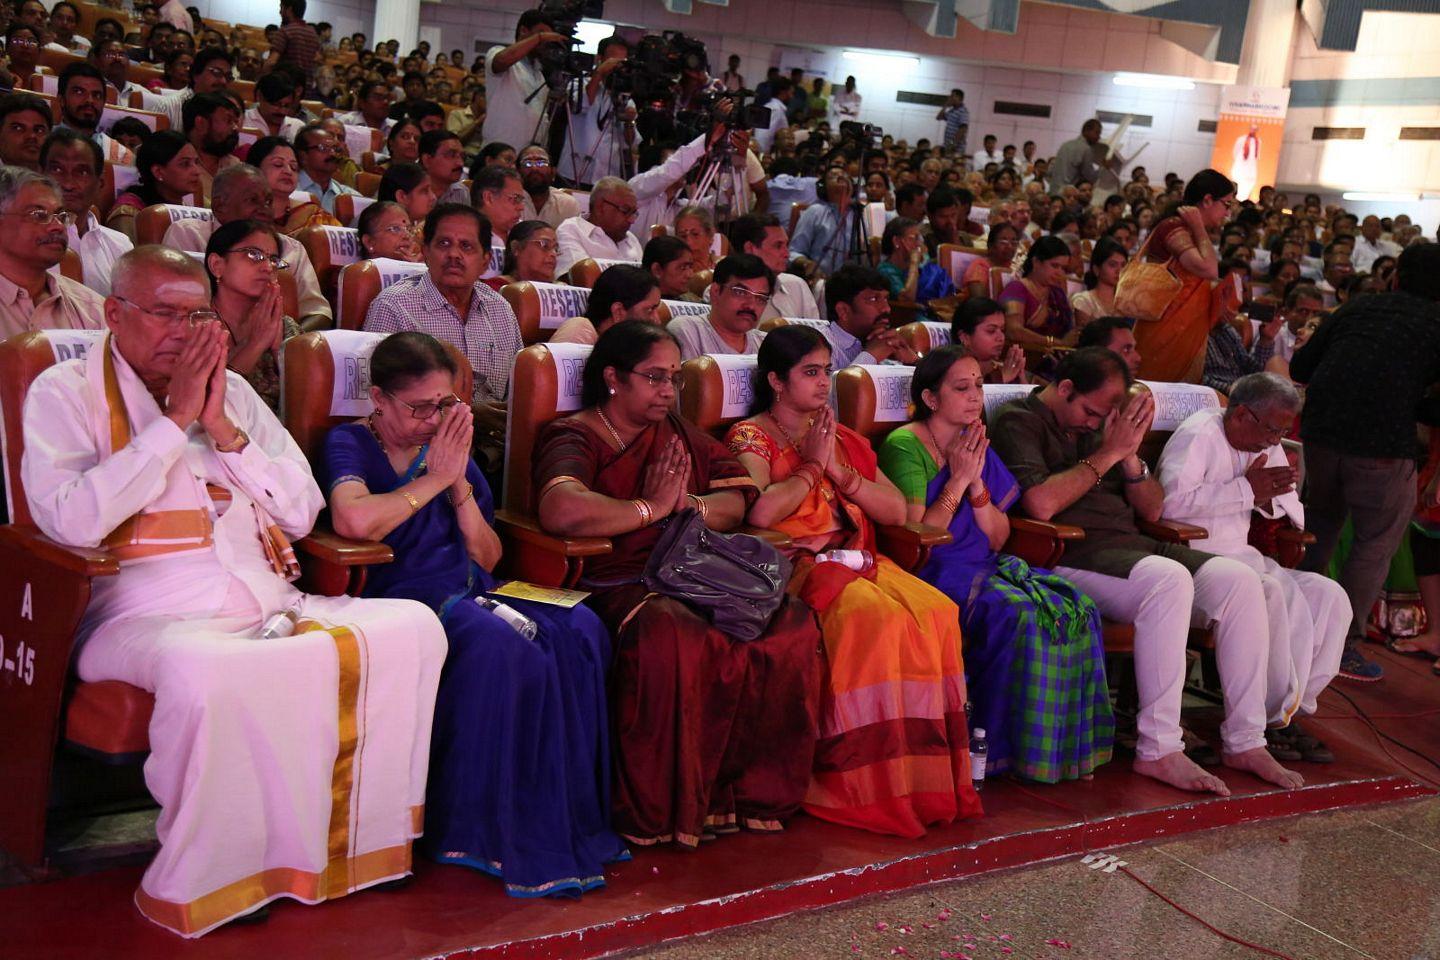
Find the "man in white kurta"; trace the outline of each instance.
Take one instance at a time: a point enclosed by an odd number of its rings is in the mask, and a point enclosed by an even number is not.
[[[314,903],[409,874],[412,840],[420,833],[433,703],[446,647],[442,626],[427,607],[408,601],[307,596],[289,584],[297,570],[287,538],[307,534],[324,502],[304,457],[287,432],[243,378],[226,370],[224,328],[209,314],[209,282],[198,261],[177,252],[150,245],[119,259],[105,311],[110,334],[86,356],[50,367],[31,386],[24,409],[23,482],[35,522],[46,535],[69,545],[106,548],[121,562],[118,576],[98,578],[77,638],[77,670],[82,681],[120,680],[155,694],[145,781],[162,808],[157,827],[161,848],[142,879],[135,901],[146,917],[186,937],[195,937],[281,896]],[[262,623],[289,608],[298,620],[294,635],[258,640]]]
[[[1289,430],[1300,407],[1300,398],[1287,379],[1263,372],[1238,379],[1232,387],[1228,408],[1199,410],[1180,425],[1165,446],[1157,470],[1165,493],[1165,518],[1207,528],[1209,537],[1191,543],[1193,548],[1242,561],[1261,575],[1268,618],[1268,631],[1255,626],[1256,642],[1268,641],[1269,651],[1266,690],[1267,742],[1277,759],[1329,760],[1334,758],[1315,738],[1302,732],[1293,721],[1298,714],[1314,714],[1319,694],[1337,674],[1352,610],[1341,585],[1321,575],[1283,568],[1247,542],[1253,510],[1270,519],[1285,517],[1297,528],[1304,529],[1303,508],[1295,488],[1295,476],[1278,441]]]

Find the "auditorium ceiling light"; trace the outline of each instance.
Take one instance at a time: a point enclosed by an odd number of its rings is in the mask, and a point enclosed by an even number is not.
[[[1413,203],[1418,202],[1423,198],[1417,193],[1391,192],[1373,192],[1351,191],[1342,193],[1343,200],[1362,202],[1376,202]]]
[[[919,68],[921,60],[917,57],[895,54],[846,49],[842,54],[842,59],[865,63],[873,66],[885,68],[908,67],[912,69]]]
[[[1195,81],[1186,78],[1173,76],[1120,72],[1114,76],[1113,81],[1114,85],[1144,88],[1188,91],[1195,89]]]

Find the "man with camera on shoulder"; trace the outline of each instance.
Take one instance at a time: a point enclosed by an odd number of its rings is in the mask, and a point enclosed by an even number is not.
[[[517,24],[514,44],[492,47],[486,55],[485,66],[488,83],[488,109],[485,132],[487,141],[499,141],[521,146],[533,141],[547,102],[542,90],[546,82],[540,64],[540,48],[554,42],[568,47],[571,39],[554,30],[553,18],[541,8],[522,12]]]

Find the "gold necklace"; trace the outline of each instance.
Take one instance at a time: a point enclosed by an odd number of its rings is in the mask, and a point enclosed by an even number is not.
[[[798,444],[788,431],[775,415],[772,411],[769,415],[783,436],[790,446],[798,451]],[[813,418],[806,422],[806,426],[807,432],[813,425]]]
[[[622,453],[626,450],[627,444],[621,438],[618,432],[606,415],[602,407],[597,405],[596,411],[603,424],[609,432]]]
[[[933,449],[933,452],[936,464],[943,467],[947,462],[942,452],[941,448],[930,424],[927,422],[923,424],[929,437],[930,445]]]
[[[374,413],[366,418],[366,424],[372,435],[381,449],[383,454],[389,457],[390,453],[384,440],[374,423]],[[425,466],[422,462],[421,467]]]

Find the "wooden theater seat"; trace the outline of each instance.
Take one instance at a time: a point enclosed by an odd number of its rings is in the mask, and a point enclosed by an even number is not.
[[[809,326],[819,331],[824,331],[828,326],[828,321],[811,318],[787,318],[775,317],[760,321],[757,328],[766,333],[772,330],[785,325],[794,324]]]
[[[612,266],[619,265],[641,266],[638,262],[629,261],[585,258],[580,260],[573,264],[568,272],[568,282],[575,286],[588,289],[592,287],[595,281],[602,272]]]
[[[708,317],[711,311],[710,303],[697,303],[689,301],[673,300],[661,300],[656,311],[656,320],[663,325],[678,317],[691,316]]]
[[[426,271],[426,265],[387,258],[377,258],[358,261],[342,268],[338,274],[335,298],[335,320],[337,329],[358,330],[362,329],[369,306],[382,290],[399,280]]]
[[[691,293],[703,297],[707,289],[712,285],[714,272],[713,269],[708,268],[703,270],[698,270],[693,274],[689,284],[689,289]]]
[[[185,219],[213,220],[213,213],[209,208],[169,204],[155,204],[144,208],[135,215],[136,245],[157,244],[162,242],[165,233],[172,224]]]
[[[859,433],[876,449],[892,430],[908,421],[910,414],[910,384],[914,368],[901,365],[852,365],[835,374],[836,411],[839,422]],[[876,525],[877,542],[881,551],[903,568],[913,572],[924,565],[932,548],[953,541],[949,531],[915,522],[897,526]]]
[[[0,635],[5,641],[0,677],[0,769],[6,770],[6,788],[0,791],[0,846],[21,864],[40,864],[45,858],[45,827],[55,745],[61,741],[67,748],[114,764],[135,761],[148,752],[148,727],[154,699],[149,692],[124,682],[82,683],[70,671],[75,633],[90,597],[92,579],[119,573],[119,564],[106,550],[62,545],[42,535],[34,525],[25,495],[20,467],[24,452],[23,403],[32,381],[54,363],[81,357],[105,344],[105,331],[49,331],[22,334],[0,343],[0,413],[3,417],[4,467],[12,522],[0,527]],[[294,543],[302,563],[304,588],[320,592],[319,585],[348,585],[353,566],[390,559],[388,546],[350,541],[319,530]],[[315,376],[291,367],[288,375]],[[328,406],[330,393],[328,381],[322,392]]]
[[[361,171],[356,176],[355,188],[363,197],[375,199],[382,178],[381,174],[366,172]]]
[[[556,329],[570,318],[584,315],[589,297],[589,290],[562,284],[520,281],[502,286],[500,293],[510,304],[517,318],[523,343],[527,346],[547,341]]]
[[[916,321],[899,326],[896,331],[902,340],[921,357],[932,350],[951,343],[951,329],[949,324],[932,321]]]
[[[953,244],[943,243],[937,247],[937,262],[950,276],[957,290],[963,294],[962,278],[972,262],[987,255],[984,249]]]
[[[322,292],[333,305],[336,299],[335,294],[339,273],[342,268],[357,261],[361,256],[358,234],[356,230],[348,227],[322,226],[310,226],[299,231],[294,237],[305,249],[318,278]]]
[[[496,526],[504,547],[499,569],[502,575],[542,585],[573,587],[583,573],[586,558],[611,553],[611,541],[604,537],[559,537],[542,530],[538,521],[532,477],[532,458],[540,429],[558,416],[574,413],[581,408],[581,373],[593,347],[580,344],[535,344],[519,351],[512,372],[504,468],[503,506],[496,514]]]
[[[374,202],[373,196],[355,196],[346,194],[335,198],[334,209],[334,215],[345,227],[355,227],[361,213]]]

